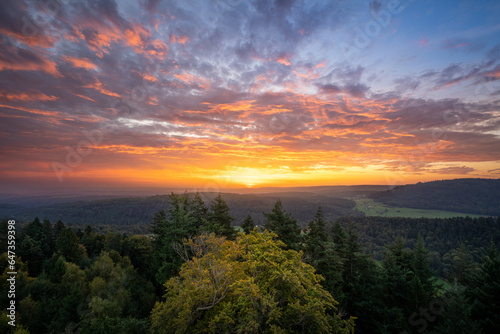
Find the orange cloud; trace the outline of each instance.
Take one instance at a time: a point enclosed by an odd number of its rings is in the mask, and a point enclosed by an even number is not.
[[[170,42],[173,43],[185,44],[189,41],[189,37],[187,36],[183,36],[171,35],[170,38]]]
[[[182,74],[174,74],[174,77],[186,83],[195,83],[199,84],[201,88],[205,89],[209,88],[210,84],[210,80],[203,78],[194,76],[194,75],[188,73],[184,73]]]
[[[66,57],[61,58],[65,61],[71,63],[74,67],[79,68],[83,68],[89,70],[93,69],[97,69],[97,66],[91,62],[88,58],[78,58],[66,56]]]
[[[82,87],[87,88],[91,88],[103,94],[114,97],[120,97],[120,95],[109,90],[105,88],[101,82],[97,80],[95,83],[84,86]]]
[[[31,61],[25,61],[27,60],[16,62],[11,62],[7,60],[0,59],[0,71],[4,70],[33,71],[42,71],[50,74],[55,77],[62,77],[62,75],[57,68],[57,64],[53,61],[42,58],[41,57],[39,62]]]
[[[154,76],[150,74],[144,74],[142,75],[143,79],[153,82],[158,82],[158,79]]]
[[[23,93],[17,93],[19,94],[12,93],[0,92],[0,100],[15,101],[52,101],[57,100],[60,98],[52,95],[49,96],[45,94],[37,92]]]
[[[4,28],[0,28],[0,34],[10,37],[20,42],[33,47],[39,47],[48,48],[53,47],[58,38],[46,34],[42,34],[40,31],[32,36]]]
[[[95,100],[83,95],[78,94],[74,93],[71,93],[74,95],[79,97],[90,101],[95,102]]]
[[[61,112],[55,111],[50,111],[33,108],[28,108],[20,106],[13,106],[2,104],[0,104],[0,108],[8,108],[27,112],[31,114],[34,114],[46,116],[54,116],[61,117],[63,114]]]
[[[292,56],[287,54],[282,56],[281,56],[276,59],[276,62],[283,64],[290,67],[291,63]]]

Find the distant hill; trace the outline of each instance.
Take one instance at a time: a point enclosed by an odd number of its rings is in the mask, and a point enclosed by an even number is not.
[[[37,215],[41,220],[46,218],[54,223],[59,220],[72,225],[111,225],[128,226],[149,224],[154,214],[160,210],[168,210],[169,200],[167,194],[147,197],[135,197],[79,201],[27,207],[22,207],[18,205],[0,204],[0,217],[14,218],[20,221],[32,221]],[[240,225],[247,215],[251,214],[256,224],[263,224],[264,220],[262,212],[270,212],[277,199],[281,199],[284,207],[290,213],[304,226],[312,219],[319,205],[321,205],[326,218],[332,220],[342,216],[359,216],[363,214],[355,209],[355,202],[349,199],[335,198],[308,192],[290,192],[286,193],[244,194],[222,193],[223,196],[230,208],[230,212],[236,219],[233,225]],[[208,207],[210,201],[218,194],[214,193],[200,193]]]
[[[410,185],[399,186],[386,191],[371,194],[370,197],[378,201],[391,206],[433,210],[441,210],[483,215],[500,216],[500,179],[457,179],[451,180],[435,181]]]

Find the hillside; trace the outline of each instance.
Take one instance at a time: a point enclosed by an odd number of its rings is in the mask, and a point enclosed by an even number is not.
[[[34,207],[22,207],[10,205],[0,205],[0,218],[5,216],[22,221],[32,221],[37,215],[41,220],[46,218],[53,222],[60,220],[71,225],[108,225],[129,226],[149,224],[154,214],[160,210],[167,210],[169,203],[168,195],[159,195],[155,196],[120,198],[72,202],[38,206]],[[277,199],[281,199],[285,208],[298,220],[300,225],[304,226],[311,220],[319,205],[321,205],[327,219],[332,220],[342,216],[358,216],[363,214],[356,210],[354,201],[340,198],[335,198],[304,192],[292,192],[288,193],[252,194],[240,194],[224,193],[223,196],[230,208],[230,212],[236,219],[233,225],[239,225],[249,213],[257,224],[263,224],[263,217],[262,212],[269,212],[272,208]],[[218,194],[214,193],[201,193],[206,205]]]
[[[387,191],[371,194],[370,197],[387,205],[399,207],[433,210],[441,210],[474,214],[496,216],[500,215],[500,179],[456,179],[452,180],[435,181],[410,185],[399,186]]]

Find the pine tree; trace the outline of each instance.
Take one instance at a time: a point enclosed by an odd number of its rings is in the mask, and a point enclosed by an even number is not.
[[[328,236],[325,229],[326,222],[325,224],[322,208],[319,207],[315,215],[315,219],[310,222],[307,228],[307,233],[304,238],[304,259],[310,264],[325,278],[323,285],[332,295],[339,292],[340,283],[342,279],[342,261],[339,255],[334,250],[333,242],[329,240]]]
[[[411,265],[412,261],[412,254],[409,250],[405,249],[405,243],[401,237],[398,237],[392,245],[386,247],[383,260],[383,266],[385,270],[383,299],[386,306],[389,310],[388,315],[393,319],[389,325],[389,332],[398,332],[409,329],[408,317],[415,311],[415,303],[413,299],[414,291],[419,282],[416,279],[411,286],[410,281],[413,279]]]
[[[468,291],[469,298],[472,302],[472,306],[471,315],[472,319],[478,321],[482,329],[482,333],[500,333],[500,260],[498,251],[493,242],[491,242],[482,263],[480,272],[473,281]]]
[[[419,306],[428,304],[435,295],[436,289],[435,285],[437,280],[434,276],[434,274],[430,267],[430,262],[427,249],[424,248],[423,239],[419,234],[417,241],[417,243],[412,255],[412,271],[416,282],[418,277],[419,288],[414,291],[414,297],[415,305]]]
[[[244,219],[244,220],[241,226],[242,230],[243,228],[244,233],[248,234],[255,228],[255,224],[250,214]]]
[[[200,192],[196,192],[190,204],[190,212],[194,219],[193,231],[190,231],[193,236],[199,234],[205,225],[207,225],[208,219],[208,209],[199,193]]]
[[[284,210],[282,205],[281,200],[278,200],[270,213],[263,213],[266,219],[264,226],[265,229],[275,232],[278,236],[278,238],[286,244],[287,249],[291,249],[298,250],[301,248],[301,230],[298,224],[296,219],[289,213]]]
[[[475,262],[473,257],[465,245],[462,242],[458,248],[452,250],[443,257],[444,261],[446,259],[447,264],[447,268],[445,270],[446,279],[451,283],[455,281],[462,285],[466,286],[470,285],[475,274],[477,274],[479,270],[479,265]]]
[[[481,332],[478,322],[471,319],[471,304],[465,295],[465,287],[455,281],[442,299],[441,301],[444,305],[444,310],[440,317],[439,322],[432,332],[434,334],[460,334],[481,333]]]
[[[364,253],[357,234],[352,228],[351,223],[347,227],[346,233],[340,226],[336,224],[334,228],[336,235],[334,235],[336,253],[341,259],[342,266],[340,271],[342,275],[339,285],[339,290],[333,290],[332,295],[340,300],[339,308],[344,312],[350,316],[359,317],[356,321],[356,333],[372,333],[383,332],[381,328],[387,324],[387,319],[390,313],[384,308],[382,295],[383,291],[383,277],[381,271],[372,258]]]
[[[175,244],[181,244],[184,238],[188,238],[189,234],[192,230],[195,223],[195,218],[189,213],[189,199],[187,194],[178,195],[173,193],[169,195],[170,205],[167,215],[163,210],[155,214],[151,227],[151,232],[155,234],[153,242],[153,262],[156,269],[156,281],[160,284],[177,274],[183,262],[181,258],[174,249]]]
[[[236,237],[236,230],[232,226],[232,222],[236,219],[229,214],[229,207],[225,201],[220,193],[219,193],[217,197],[212,201],[209,212],[209,216],[210,232],[213,232],[217,235],[223,236],[230,240],[234,240]]]

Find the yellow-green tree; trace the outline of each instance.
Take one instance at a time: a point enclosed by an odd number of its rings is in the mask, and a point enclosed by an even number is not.
[[[353,333],[354,326],[353,319],[343,319],[337,314],[336,301],[320,284],[322,277],[315,273],[314,268],[302,261],[302,252],[283,249],[283,243],[276,239],[276,234],[266,231],[260,234],[256,229],[247,235],[240,233],[236,240],[232,241],[217,237],[213,234],[199,236],[191,240],[185,241],[184,246],[177,249],[185,260],[178,277],[174,277],[165,283],[166,290],[165,301],[156,304],[152,312],[152,332],[159,333]]]

